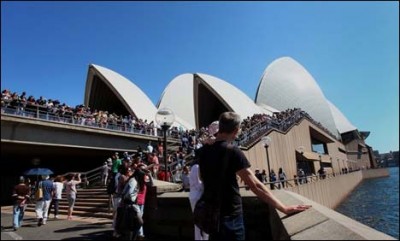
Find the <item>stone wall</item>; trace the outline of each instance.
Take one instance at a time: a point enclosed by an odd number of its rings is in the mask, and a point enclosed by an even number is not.
[[[342,175],[312,183],[296,186],[297,190],[304,193],[300,195],[292,191],[284,190],[273,190],[274,195],[285,204],[311,204],[312,208],[304,212],[288,216],[275,210],[259,200],[251,191],[241,189],[243,204],[246,233],[246,240],[298,240],[302,239],[315,240],[325,239],[334,240],[393,240],[393,238],[334,211],[326,206],[336,204],[361,182],[362,178],[378,177],[388,173],[386,169],[377,169],[377,171],[371,170],[365,170]],[[158,195],[154,192],[148,196],[150,205],[146,205],[144,230],[146,235],[149,239],[180,240],[194,240],[194,228],[193,219],[187,192],[177,192],[163,193]],[[319,201],[313,200],[306,196],[311,196]],[[320,202],[326,202],[323,206]]]

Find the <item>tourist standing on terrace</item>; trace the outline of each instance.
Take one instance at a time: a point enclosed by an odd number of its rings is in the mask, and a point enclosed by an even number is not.
[[[210,145],[204,145],[198,152],[201,179],[204,185],[204,192],[201,198],[206,202],[213,203],[221,203],[221,214],[218,232],[209,234],[211,240],[245,240],[245,228],[243,220],[243,214],[242,201],[239,190],[237,174],[245,183],[261,200],[282,212],[286,214],[290,214],[302,211],[308,209],[310,205],[293,205],[287,206],[280,202],[265,185],[257,179],[251,170],[249,161],[238,147],[228,144],[233,142],[239,133],[241,120],[239,115],[233,112],[225,112],[220,115],[219,122],[219,129],[218,134],[214,143]],[[230,158],[223,158],[227,155]],[[223,164],[226,159],[227,163]]]
[[[111,170],[110,166],[108,164],[110,160],[111,163],[111,158],[108,158],[106,162],[104,162],[101,170],[101,183],[103,186],[107,186],[107,182],[109,174]]]
[[[285,188],[286,179],[287,179],[286,175],[282,168],[279,168],[278,174],[280,182],[281,182],[282,188]]]

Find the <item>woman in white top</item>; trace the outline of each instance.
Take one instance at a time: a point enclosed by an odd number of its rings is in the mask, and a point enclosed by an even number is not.
[[[194,209],[194,208],[197,202],[203,194],[204,188],[202,181],[200,180],[199,171],[199,166],[198,164],[194,164],[191,168],[190,172],[189,173],[189,179],[190,187],[189,198],[192,210],[193,213]],[[209,236],[205,233],[203,232],[195,225],[194,227],[195,231],[194,236],[195,234],[195,240],[208,240]]]
[[[64,185],[63,180],[64,182],[64,177],[59,175],[54,179],[53,188],[53,196],[49,211],[49,215],[47,216],[50,216],[51,209],[54,205],[54,218],[56,219],[58,218],[59,208],[59,202],[62,198],[62,192]]]

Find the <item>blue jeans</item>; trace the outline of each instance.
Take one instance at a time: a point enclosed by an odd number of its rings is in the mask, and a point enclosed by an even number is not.
[[[219,233],[213,234],[210,235],[210,240],[245,240],[245,231],[243,218],[243,214],[241,212],[241,214],[234,216],[228,216],[222,217],[222,219],[220,223],[220,229]]]
[[[13,206],[13,226],[14,228],[18,228],[21,227],[23,218],[24,216],[24,206],[20,207],[18,204]]]

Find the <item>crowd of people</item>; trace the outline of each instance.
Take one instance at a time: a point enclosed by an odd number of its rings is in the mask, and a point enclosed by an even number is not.
[[[120,159],[119,153],[115,153],[103,163],[101,174],[102,178],[101,184],[107,187],[107,191],[112,197],[114,210],[113,219],[114,237],[119,237],[126,234],[119,228],[120,222],[118,215],[118,209],[133,205],[137,209],[137,213],[142,217],[147,188],[152,185],[154,179],[177,182],[182,183],[183,191],[193,192],[192,174],[191,165],[187,163],[188,157],[199,158],[198,150],[203,150],[203,145],[212,146],[215,141],[209,141],[224,132],[224,128],[216,134],[212,132],[210,126],[194,130],[173,129],[181,143],[180,147],[176,150],[167,154],[167,166],[160,165],[164,152],[161,140],[154,146],[150,141],[143,151],[139,145],[135,153],[130,154],[125,152]],[[15,108],[16,113],[26,114],[29,109],[35,112],[42,111],[48,120],[56,120],[60,121],[73,120],[69,123],[109,128],[116,125],[118,130],[125,131],[139,130],[144,134],[153,135],[154,124],[131,116],[124,116],[104,111],[91,110],[88,106],[80,105],[73,108],[56,100],[47,99],[43,97],[36,99],[32,96],[26,97],[25,91],[20,95],[3,89],[1,101],[2,111],[9,107]],[[54,206],[54,218],[57,218],[58,210],[58,203],[61,198],[62,189],[66,190],[69,207],[67,220],[71,220],[77,192],[76,186],[82,181],[79,173],[65,177],[56,177],[51,179],[47,176],[43,176],[41,180],[34,185],[36,190],[42,190],[42,194],[35,197],[36,203],[35,210],[39,227],[45,225],[49,215],[50,207]],[[261,131],[257,128],[268,122],[268,127],[279,128],[292,124],[295,120],[293,116],[301,110],[295,109],[275,114],[271,116],[264,114],[256,114],[237,123],[242,134],[238,137],[239,131],[234,135],[227,132],[232,140],[240,145],[240,140],[250,139],[252,134]],[[30,196],[31,190],[27,193],[21,188],[16,188],[14,195],[17,194],[15,205],[21,208],[19,197],[24,196]],[[143,227],[139,227],[136,233],[129,233],[130,237],[136,236],[140,239],[144,238]],[[281,168],[278,175],[282,187],[285,187],[286,177]],[[243,173],[242,176],[252,190],[254,186],[254,181],[248,183],[248,178],[252,178],[253,173],[248,175]],[[15,208],[14,217],[21,217],[21,209]],[[292,212],[291,209],[285,209],[281,203],[276,206],[285,212]],[[305,207],[296,206],[293,210],[304,210]],[[20,227],[20,223],[15,221],[14,228]],[[243,166],[244,170],[249,167]]]
[[[31,95],[27,97],[25,91],[21,94],[5,89],[2,92],[1,103],[2,111],[11,111],[16,114],[45,119],[53,121],[57,121],[93,127],[104,128],[128,132],[152,135],[156,134],[154,122],[130,115],[123,115],[119,113],[112,113],[107,110],[93,110],[89,107],[82,104],[73,107],[59,101],[59,100],[48,99],[42,96],[37,99]],[[271,115],[265,114],[254,114],[243,119],[240,127],[241,132],[235,141],[240,147],[246,145],[273,128],[281,131],[285,131],[303,117],[307,118],[322,129],[333,138],[337,138],[330,131],[319,122],[314,120],[308,113],[298,108],[294,108],[279,112],[275,112]],[[207,133],[207,127],[202,127],[198,130],[185,130],[184,128],[174,126],[168,131],[171,137],[179,138],[182,142],[182,147],[189,151],[194,150],[196,146],[201,145],[201,141]]]
[[[154,135],[154,125],[153,121],[149,122],[131,115],[124,115],[113,112],[112,113],[106,110],[93,110],[89,107],[82,104],[73,107],[61,102],[56,99],[48,99],[42,96],[36,99],[35,97],[31,95],[27,97],[25,91],[20,95],[17,93],[6,89],[2,91],[1,103],[2,111],[9,111],[23,116],[40,118],[48,120],[95,127],[145,134]]]
[[[105,162],[101,171],[102,177],[101,184],[107,186],[107,193],[109,194],[112,201],[113,213],[113,237],[118,238],[122,237],[130,239],[135,238],[139,239],[144,239],[143,225],[139,225],[137,231],[131,230],[127,232],[121,228],[121,222],[124,222],[121,217],[121,211],[117,211],[121,209],[125,210],[126,207],[134,208],[140,217],[143,217],[147,189],[153,185],[153,178],[146,164],[143,163],[140,154],[136,155],[132,161],[132,156],[125,152],[122,159],[119,158],[119,154],[115,153]]]
[[[46,225],[48,219],[52,208],[54,209],[54,219],[58,219],[59,207],[59,203],[62,198],[62,192],[65,192],[68,202],[68,220],[72,220],[73,209],[75,204],[77,189],[77,185],[82,182],[79,173],[74,174],[70,174],[65,177],[61,175],[52,178],[48,175],[44,175],[38,176],[38,180],[32,183],[29,178],[24,178],[22,175],[19,179],[19,183],[14,187],[12,196],[14,200],[13,211],[13,228],[15,231],[21,226],[25,210],[28,203],[33,202],[35,203],[35,210],[38,226]]]

